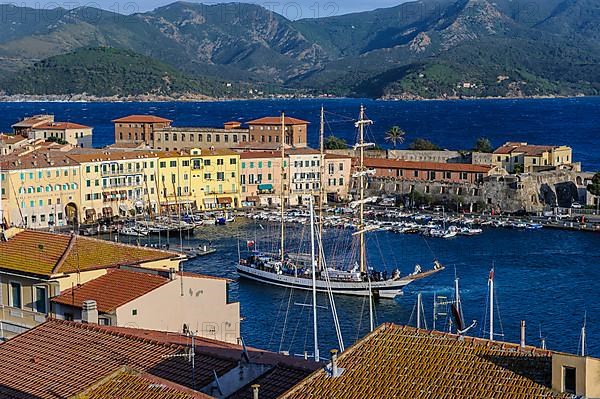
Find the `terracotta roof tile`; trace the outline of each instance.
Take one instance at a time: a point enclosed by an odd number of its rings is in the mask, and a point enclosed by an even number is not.
[[[125,117],[119,118],[112,121],[114,123],[165,123],[172,122],[172,120],[156,116],[150,115],[130,115]]]
[[[19,143],[25,141],[29,140],[28,139],[20,135],[5,134],[1,133],[0,134],[0,142],[7,144],[14,144]]]
[[[90,270],[116,267],[120,265],[133,265],[146,262],[178,258],[178,254],[171,252],[132,246],[79,236],[70,236],[30,230],[23,230],[7,241],[0,242],[0,268],[36,275],[49,276],[62,273],[72,273],[78,270]]]
[[[400,169],[419,170],[446,171],[481,173],[488,173],[492,168],[491,166],[485,165],[450,163],[420,162],[378,158],[366,158],[364,163],[366,167],[373,168],[387,168],[392,169],[396,168]]]
[[[545,152],[549,152],[558,147],[555,146],[539,145],[530,145],[523,143],[506,143],[506,144],[498,148],[494,151],[494,154],[501,155],[506,155],[514,153],[520,154],[524,154],[528,156],[541,156]]]
[[[51,298],[53,302],[76,307],[81,308],[85,300],[96,300],[99,312],[108,313],[129,302],[144,295],[169,282],[169,279],[158,275],[148,273],[123,270],[111,270],[105,275],[90,281],[78,287],[66,290],[58,296]]]
[[[281,152],[269,151],[258,151],[254,152],[246,152],[240,153],[240,157],[242,160],[245,159],[264,159],[281,158]]]
[[[238,366],[242,352],[240,346],[198,338],[195,342],[195,380],[192,379],[192,369],[186,357],[178,356],[189,352],[190,338],[176,334],[117,327],[110,327],[55,320],[51,320],[0,345],[0,398],[5,399],[19,399],[28,398],[45,399],[68,398],[83,392],[94,393],[94,388],[111,393],[120,386],[126,389],[144,382],[126,376],[124,381],[109,378],[121,372],[124,367],[140,371],[142,380],[158,378],[168,380],[163,385],[174,388],[176,384],[188,387],[205,387],[214,381],[214,373],[221,376]],[[269,371],[256,380],[261,386],[261,399],[273,399],[299,380],[314,371],[318,364],[267,352],[249,349],[251,362],[272,365]],[[135,396],[116,396],[116,398],[139,399]],[[113,398],[110,396],[95,396],[99,398]],[[155,398],[149,395],[140,398]],[[247,397],[240,393],[239,397]],[[246,386],[241,391],[246,392]]]
[[[518,345],[472,338],[387,324],[379,328],[339,356],[338,367],[345,369],[340,377],[332,378],[323,370],[319,370],[285,394],[281,398],[311,398],[328,397],[340,399],[377,398],[456,398],[461,397],[482,398],[571,398],[570,395],[556,393],[549,388],[551,384],[551,352],[530,347],[521,349]]]
[[[78,151],[69,152],[68,157],[79,163],[94,162],[119,161],[122,160],[135,160],[137,159],[142,160],[153,158],[158,158],[158,153],[153,151],[134,151],[130,152],[120,151],[98,151],[100,150],[80,152]]]
[[[212,397],[190,389],[162,378],[157,377],[147,373],[136,371],[127,367],[123,367],[117,371],[85,391],[80,393],[76,398],[83,399],[208,399]]]
[[[281,125],[281,117],[265,117],[261,118],[247,122],[248,125]],[[291,117],[285,117],[285,125],[300,125],[309,124],[310,122],[295,118]]]
[[[75,123],[67,122],[48,122],[43,124],[35,126],[33,130],[56,130],[77,129],[90,129],[91,127]]]

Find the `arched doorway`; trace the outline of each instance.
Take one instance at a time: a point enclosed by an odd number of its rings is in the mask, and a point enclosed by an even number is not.
[[[77,205],[71,202],[65,206],[65,215],[68,226],[69,225],[77,226],[78,224],[78,210]]]

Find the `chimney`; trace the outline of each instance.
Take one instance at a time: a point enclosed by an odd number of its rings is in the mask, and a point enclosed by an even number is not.
[[[331,356],[331,376],[334,377],[338,377],[340,373],[339,374],[338,365],[338,350],[333,348],[330,352]]]
[[[169,271],[169,280],[173,281],[174,279],[175,281],[176,276],[176,272],[175,268],[170,268]]]
[[[98,314],[97,305],[96,301],[92,300],[84,300],[82,308],[82,323],[91,324],[98,324]]]
[[[521,348],[524,348],[525,347],[526,337],[526,324],[525,320],[521,320],[520,333],[520,344]]]
[[[251,386],[253,394],[253,399],[259,399],[259,391],[260,385],[258,384],[254,384]]]

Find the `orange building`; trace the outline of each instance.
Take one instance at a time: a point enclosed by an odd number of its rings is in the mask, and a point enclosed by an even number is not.
[[[256,143],[279,143],[281,139],[281,128],[282,122],[280,117],[265,117],[248,122],[250,137],[249,141]],[[309,122],[291,117],[285,117],[285,144],[290,146],[299,148],[307,146],[307,133]]]
[[[152,115],[131,115],[111,121],[115,124],[115,144],[138,144],[143,143],[154,148],[154,143],[156,139],[154,132],[155,130],[171,126],[172,120]]]

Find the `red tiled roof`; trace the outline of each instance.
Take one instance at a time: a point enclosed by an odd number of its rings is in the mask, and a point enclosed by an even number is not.
[[[125,117],[119,118],[112,121],[114,123],[167,123],[172,122],[172,120],[156,116],[150,115],[130,115]]]
[[[247,122],[248,125],[281,125],[281,117],[265,117],[261,118]],[[291,117],[285,117],[284,121],[286,125],[301,125],[310,124],[310,122],[295,118]]]
[[[33,130],[56,130],[77,129],[90,129],[91,127],[75,123],[67,122],[48,122],[41,125],[35,126]]]
[[[338,359],[338,367],[345,370],[339,377],[332,378],[323,370],[317,371],[281,397],[288,399],[323,398],[327,397],[339,399],[384,398],[571,398],[571,395],[561,394],[551,391],[551,352],[531,347],[521,348],[517,345],[449,334],[387,324],[382,326],[340,355]]]
[[[127,367],[122,367],[116,372],[112,374],[78,395],[78,398],[93,399],[209,399],[213,397],[190,389],[162,378],[157,377],[147,373],[136,371]]]
[[[31,230],[23,230],[7,241],[0,242],[0,268],[30,274],[49,276],[64,273],[73,273],[79,270],[92,270],[108,268],[114,268],[121,265],[134,265],[147,262],[178,258],[178,254],[170,252],[147,248],[133,246],[80,236],[75,235],[71,236]]]
[[[18,135],[4,134],[0,133],[0,142],[7,144],[13,144],[25,141],[27,141],[27,138],[23,137],[24,136]]]
[[[420,162],[378,158],[365,158],[365,167],[374,168],[403,169],[416,170],[447,171],[481,173],[488,173],[493,167],[486,165],[451,163]]]
[[[128,366],[188,387],[192,387],[192,370],[187,358],[171,356],[185,353],[187,346],[166,344],[148,339],[144,339],[122,332],[117,333],[104,329],[100,326],[55,320],[49,321],[0,345],[0,397],[4,399],[18,399],[27,398],[46,399],[67,398],[79,393],[94,383],[114,372],[123,366]],[[238,362],[207,356],[196,356],[196,386],[203,386],[213,381],[213,369],[219,376],[235,367]]]
[[[157,377],[183,386],[201,388],[213,382],[215,372],[219,377],[238,366],[243,351],[240,346],[199,338],[195,339],[195,382],[192,378],[192,369],[186,357],[176,356],[189,352],[190,338],[177,334],[120,327],[110,327],[55,320],[51,320],[0,345],[0,398],[5,399],[20,399],[27,398],[46,399],[67,398],[85,391],[90,392],[90,387],[102,387],[101,381],[106,381],[112,389],[117,381],[110,381],[110,377],[125,367],[150,374],[149,379]],[[261,384],[261,399],[273,399],[322,365],[268,352],[248,349],[251,362],[272,366],[269,371],[255,380]],[[120,399],[136,399],[138,397],[116,396]],[[252,397],[235,393],[235,397]],[[241,389],[247,393],[248,386]],[[152,395],[141,398],[154,398]]]
[[[105,275],[92,280],[78,287],[65,290],[58,296],[51,298],[52,302],[73,306],[79,308],[83,307],[83,301],[88,300],[95,300],[97,303],[98,311],[104,313],[108,313],[129,302],[144,295],[169,282],[169,279],[155,274],[118,269],[110,271]]]
[[[310,148],[294,148],[286,151],[289,155],[319,155],[320,151]]]
[[[528,156],[540,156],[545,152],[549,152],[556,148],[555,146],[539,145],[530,145],[523,143],[506,143],[506,144],[498,148],[494,152],[494,154],[501,155],[506,155],[514,153],[521,153]]]
[[[31,152],[25,153],[17,151],[4,157],[0,161],[0,168],[4,170],[18,170],[37,169],[57,167],[77,166],[79,163],[70,157],[66,153],[59,151],[48,151],[36,150]]]

